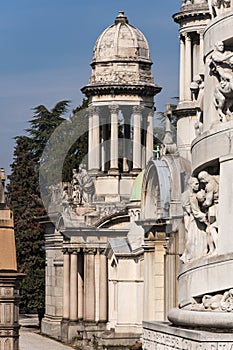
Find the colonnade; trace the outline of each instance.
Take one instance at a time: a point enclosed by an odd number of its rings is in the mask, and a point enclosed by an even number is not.
[[[141,170],[153,155],[153,113],[151,109],[146,109],[139,105],[137,106],[125,106],[120,109],[118,105],[114,104],[108,106],[109,118],[105,116],[101,115],[101,107],[93,106],[89,108],[89,121],[88,144],[88,169],[92,171],[98,171],[119,172],[119,158],[123,158],[123,172],[127,172],[131,170]],[[119,111],[123,116],[123,148],[120,153],[119,146]],[[129,163],[133,163],[130,168]]]
[[[107,296],[107,258],[103,253],[104,249],[85,248],[81,249],[63,249],[63,319],[71,321],[102,322],[107,322],[107,307],[108,303]]]
[[[200,30],[199,32],[193,32],[181,34],[180,39],[180,102],[187,101],[192,101],[192,96],[190,88],[189,88],[194,76],[204,73],[203,50],[203,31]]]

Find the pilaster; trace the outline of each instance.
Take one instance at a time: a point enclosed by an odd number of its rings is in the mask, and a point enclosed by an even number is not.
[[[84,248],[83,253],[84,251],[84,321],[91,322],[95,322],[95,259],[96,249],[90,248]]]
[[[68,249],[64,249],[63,252],[63,319],[67,319],[68,320],[70,316],[70,258],[69,254]]]

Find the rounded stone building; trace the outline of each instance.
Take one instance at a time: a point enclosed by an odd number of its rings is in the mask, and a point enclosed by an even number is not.
[[[131,172],[138,173],[152,156],[153,148],[153,124],[154,96],[162,89],[154,83],[151,71],[152,63],[148,44],[143,34],[129,23],[123,11],[116,18],[114,24],[105,29],[96,42],[91,64],[92,72],[89,83],[81,90],[89,98],[89,151],[88,170],[95,174],[101,171],[105,173],[121,173]],[[120,126],[125,145],[120,147],[118,138]],[[143,137],[141,138],[140,129],[143,129]],[[130,132],[132,127],[135,132]]]

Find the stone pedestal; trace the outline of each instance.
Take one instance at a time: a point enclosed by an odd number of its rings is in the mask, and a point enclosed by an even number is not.
[[[161,349],[168,350],[174,349],[185,350],[229,350],[233,348],[233,340],[232,333],[223,333],[214,331],[212,332],[201,330],[188,329],[184,329],[172,326],[168,323],[148,322],[143,322],[143,342],[142,346],[143,350]]]

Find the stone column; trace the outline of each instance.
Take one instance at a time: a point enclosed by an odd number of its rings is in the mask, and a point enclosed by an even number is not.
[[[185,100],[191,101],[191,93],[190,86],[192,79],[192,54],[191,41],[191,37],[187,34],[186,33],[185,44],[185,87],[184,85],[185,91]]]
[[[72,250],[70,257],[70,320],[73,321],[77,321],[78,319],[78,270],[77,265],[78,261],[77,250]]]
[[[101,169],[103,172],[106,171],[106,164],[108,160],[107,158],[107,154],[106,149],[108,145],[107,142],[107,127],[106,120],[104,120],[102,127],[102,132],[101,149]]]
[[[100,141],[99,122],[99,109],[98,107],[94,107],[93,110],[93,146],[93,151],[91,156],[93,157],[92,162],[93,170],[98,171],[100,167]]]
[[[89,248],[85,248],[84,251],[84,320],[90,322],[95,322],[95,258],[94,256],[96,252],[96,249]]]
[[[194,35],[194,37],[192,43],[192,81],[194,77],[199,74],[200,59],[199,52],[199,36],[196,32]]]
[[[203,56],[204,58],[204,43],[203,32],[200,32],[199,35],[199,39],[200,43],[199,48],[199,56],[200,60],[199,65],[199,74],[204,74],[205,68],[204,61]]]
[[[111,131],[110,150],[110,171],[117,171],[118,173],[118,113],[119,107],[116,105],[110,105],[109,107],[111,114]]]
[[[134,129],[133,138],[133,170],[140,171],[141,169],[141,120],[142,106],[134,106],[133,109],[134,116],[134,120],[133,131]]]
[[[146,164],[153,156],[153,113],[152,111],[148,114],[147,121],[146,139]]]
[[[123,172],[127,172],[131,169],[129,169],[130,147],[131,143],[130,136],[130,125],[131,113],[127,110],[125,111],[124,112],[124,147],[123,166]]]
[[[143,114],[142,117],[141,137],[141,168],[145,168],[146,162],[146,147],[147,129],[147,123],[148,125],[147,115]]]
[[[107,267],[107,259],[105,255],[103,254],[104,250],[105,249],[100,249],[100,267],[99,286],[99,321],[102,322],[107,322],[108,316],[108,307],[107,309],[108,301],[108,286]]]
[[[84,296],[83,278],[83,255],[84,254],[80,253],[78,255],[78,319],[83,319],[83,300]]]
[[[184,97],[185,85],[185,74],[184,76],[185,68],[185,48],[184,37],[182,36],[180,36],[180,83],[179,81],[180,88],[179,86],[180,94],[180,102],[184,101],[185,95]]]
[[[93,148],[93,108],[90,107],[88,110],[89,112],[89,118],[88,135],[88,170],[94,169],[93,168],[93,154],[92,156]]]
[[[69,319],[70,315],[70,257],[68,252],[68,248],[63,251],[63,318],[65,319]]]

